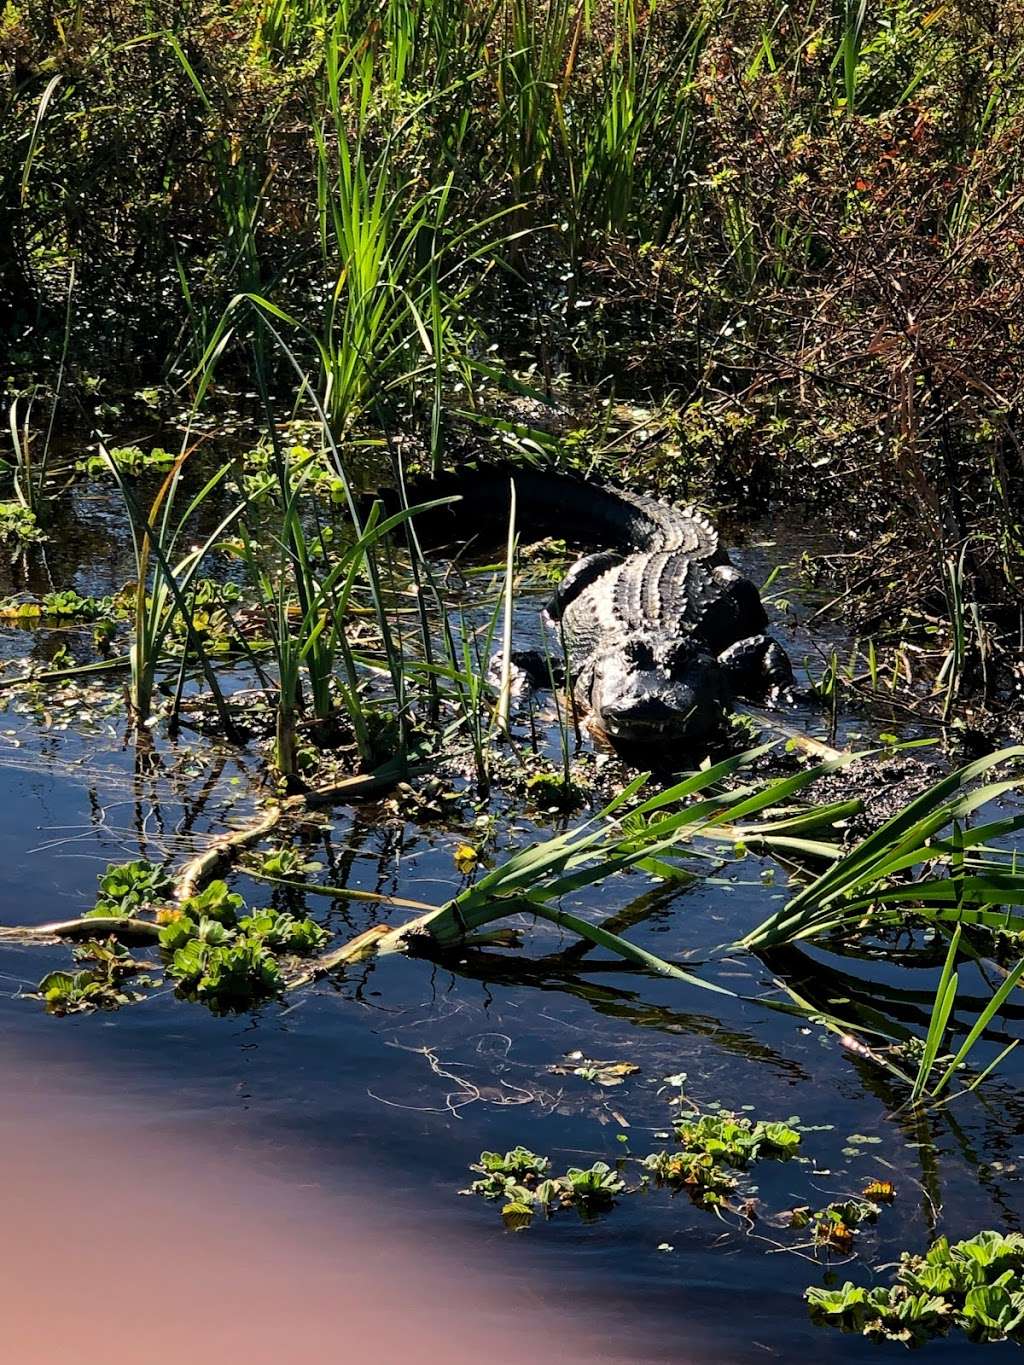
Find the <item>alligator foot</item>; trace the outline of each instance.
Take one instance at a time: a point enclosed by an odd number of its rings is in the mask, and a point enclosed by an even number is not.
[[[553,685],[559,687],[565,684],[565,670],[561,661],[553,658],[549,661],[542,651],[533,649],[515,650],[510,653],[512,694],[517,696],[529,691],[547,689]],[[493,656],[488,671],[488,679],[494,687],[500,686],[504,653],[500,651]]]
[[[773,703],[794,703],[795,680],[789,658],[779,644],[765,635],[759,634],[742,639],[731,645],[718,656],[718,660],[724,669],[734,693],[752,699],[766,699]]]

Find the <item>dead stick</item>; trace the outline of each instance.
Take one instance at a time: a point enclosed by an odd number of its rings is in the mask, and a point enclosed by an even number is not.
[[[304,809],[303,797],[293,797],[277,806],[255,824],[227,835],[220,836],[202,853],[189,861],[182,869],[176,881],[174,899],[181,902],[193,896],[222,869],[230,866],[236,853],[272,832],[288,814]]]
[[[389,905],[421,911],[429,911],[438,908],[434,905],[414,900],[366,890],[332,886],[295,879],[284,878],[246,867],[245,871],[247,876],[270,883],[300,890],[308,893],[322,895],[338,899],[347,899]]]
[[[288,983],[290,988],[294,989],[310,984],[340,966],[362,960],[373,955],[380,939],[391,931],[390,925],[378,924],[366,929],[338,948],[318,958],[309,969]]]
[[[216,838],[208,848],[184,865],[177,877],[174,898],[179,902],[197,894],[218,872],[229,867],[238,853],[272,832],[289,817],[301,816],[304,812],[320,807],[373,796],[387,790],[404,775],[405,770],[394,764],[386,764],[374,772],[356,775],[330,787],[299,794],[283,800],[253,825]]]
[[[847,755],[849,751],[840,751],[804,731],[798,729],[774,717],[763,725],[766,730],[775,732],[784,737],[796,747],[812,755],[828,761],[835,761]]]
[[[159,939],[160,925],[131,917],[111,916],[87,916],[78,919],[52,922],[36,926],[20,926],[0,927],[0,941],[11,942],[36,943],[53,939],[92,939],[112,936],[130,942],[154,942]]]

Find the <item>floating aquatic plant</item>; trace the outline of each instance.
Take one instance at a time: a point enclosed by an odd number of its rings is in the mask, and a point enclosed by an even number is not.
[[[91,474],[109,474],[111,461],[119,473],[136,476],[148,471],[164,471],[173,466],[177,457],[171,452],[158,446],[145,450],[136,445],[119,447],[110,447],[105,456],[102,452],[88,456],[76,462],[76,469]]]
[[[0,544],[12,544],[17,548],[22,548],[30,544],[45,539],[44,533],[38,524],[35,513],[18,500],[0,501]]]
[[[668,1186],[688,1189],[696,1203],[706,1208],[723,1208],[738,1185],[737,1172],[746,1171],[760,1159],[784,1160],[796,1152],[802,1140],[799,1132],[785,1124],[764,1122],[723,1112],[680,1116],[674,1124],[681,1151],[656,1151],[638,1163],[640,1170]],[[601,1160],[586,1168],[570,1167],[561,1176],[551,1174],[551,1160],[519,1145],[504,1154],[485,1151],[471,1169],[479,1174],[467,1192],[502,1202],[506,1224],[516,1229],[526,1226],[535,1212],[551,1213],[560,1208],[575,1207],[585,1218],[610,1207],[627,1188],[622,1172],[629,1157],[627,1152],[614,1167]],[[646,1178],[634,1188],[643,1188]]]
[[[111,614],[114,609],[114,601],[110,596],[99,598],[81,595],[72,588],[45,594],[41,598],[19,595],[0,601],[0,619],[25,624],[47,619],[85,621],[92,622],[103,616]]]
[[[509,1182],[525,1186],[534,1186],[547,1175],[551,1164],[547,1157],[539,1156],[523,1146],[519,1145],[504,1154],[490,1151],[482,1152],[478,1161],[471,1169],[480,1173],[480,1179],[476,1180],[471,1187],[472,1192],[488,1198],[498,1198],[506,1194]]]
[[[174,885],[163,869],[143,859],[128,863],[111,865],[100,878],[100,897],[95,908],[79,920],[41,927],[42,936],[62,936],[91,930],[92,923],[113,935],[107,942],[90,941],[74,949],[76,959],[90,964],[76,972],[53,971],[41,982],[37,992],[54,1013],[100,1007],[113,1008],[142,998],[123,987],[123,980],[147,966],[132,960],[116,936],[160,947],[166,975],[177,984],[181,994],[219,1010],[244,1009],[280,993],[286,983],[279,958],[308,956],[321,950],[329,935],[311,919],[273,910],[255,910],[246,915],[243,899],[219,879],[173,905],[167,902]],[[138,980],[139,985],[154,984],[147,976]]]
[[[183,994],[221,1010],[244,1009],[280,993],[283,988],[283,980],[277,960],[261,940],[245,937],[227,943],[206,941],[197,934],[175,950],[167,968],[168,975],[175,981]],[[218,925],[222,936],[226,932]]]
[[[86,914],[97,917],[132,915],[137,909],[157,904],[169,894],[173,885],[171,878],[164,869],[144,859],[122,864],[111,864],[99,879],[99,895],[95,907]]]
[[[226,882],[216,878],[200,891],[182,900],[177,912],[182,916],[198,920],[207,917],[229,927],[235,925],[239,912],[244,908],[244,902],[241,896],[230,891]]]
[[[308,956],[322,948],[329,936],[326,930],[308,917],[298,918],[287,912],[259,911],[239,921],[239,928],[242,933],[276,951]]]
[[[862,1196],[853,1196],[832,1201],[822,1208],[814,1211],[807,1205],[794,1208],[788,1216],[789,1226],[795,1228],[812,1228],[812,1248],[846,1256],[853,1250],[859,1227],[863,1225],[876,1223],[884,1205],[891,1202],[892,1194],[872,1198],[869,1193],[870,1185]]]
[[[136,961],[124,946],[111,939],[106,941],[94,940],[79,945],[74,952],[76,962],[89,964],[71,972],[60,970],[50,972],[40,981],[35,993],[44,1003],[49,1013],[63,1015],[93,1009],[115,1009],[141,998],[141,993],[128,985],[129,978],[138,977],[134,985],[145,986],[152,984],[150,978],[137,976],[146,964]]]
[[[710,1207],[722,1204],[738,1185],[735,1171],[746,1171],[757,1161],[765,1159],[786,1159],[796,1153],[801,1143],[801,1133],[783,1123],[756,1121],[745,1115],[736,1115],[728,1112],[680,1114],[673,1124],[680,1151],[662,1150],[649,1155],[642,1164],[662,1183],[689,1191],[697,1203]]]
[[[321,869],[322,865],[317,861],[308,859],[300,850],[292,847],[279,847],[258,855],[255,861],[259,871],[271,878],[302,878]]]
[[[479,1195],[487,1199],[503,1201],[502,1218],[510,1229],[519,1230],[528,1225],[536,1212],[551,1213],[560,1208],[574,1207],[584,1219],[610,1207],[625,1188],[625,1183],[618,1171],[601,1160],[586,1168],[570,1167],[562,1176],[550,1176],[551,1161],[520,1145],[504,1154],[485,1151],[470,1169],[481,1174],[466,1192]]]
[[[989,1230],[952,1245],[945,1236],[937,1240],[924,1256],[903,1254],[892,1286],[866,1289],[849,1281],[837,1289],[809,1287],[806,1294],[812,1317],[820,1323],[915,1345],[957,1327],[975,1342],[1001,1341],[1010,1338],[1024,1343],[1024,1235]]]

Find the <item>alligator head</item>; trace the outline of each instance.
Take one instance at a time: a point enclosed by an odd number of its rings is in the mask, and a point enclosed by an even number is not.
[[[594,724],[614,743],[633,745],[680,745],[704,740],[718,729],[732,696],[726,672],[716,658],[694,643],[674,637],[638,632],[623,639],[609,640],[595,651],[585,676],[579,680],[578,690],[591,712]]]

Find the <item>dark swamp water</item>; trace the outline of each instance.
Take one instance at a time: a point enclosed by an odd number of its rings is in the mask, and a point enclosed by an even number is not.
[[[553,929],[536,926],[523,940],[533,966],[493,949],[442,966],[395,957],[365,963],[244,1016],[216,1017],[164,990],[123,1011],[52,1019],[22,994],[69,955],[62,949],[0,945],[4,1145],[15,1186],[0,1329],[10,1361],[177,1360],[201,1346],[219,1360],[290,1360],[315,1349],[321,1359],[497,1360],[786,1361],[821,1352],[852,1363],[901,1350],[813,1327],[801,1294],[827,1274],[792,1231],[715,1215],[661,1189],[627,1198],[589,1223],[569,1212],[517,1234],[504,1232],[495,1205],[456,1197],[481,1150],[525,1145],[570,1166],[649,1150],[668,1123],[665,1078],[686,1072],[689,1096],[770,1119],[800,1118],[806,1162],[758,1165],[751,1180],[765,1215],[859,1191],[873,1177],[893,1181],[898,1197],[836,1275],[865,1283],[904,1248],[923,1250],[937,1231],[965,1237],[983,1227],[1019,1228],[1024,1207],[1024,1064],[1015,1056],[982,1089],[921,1120],[899,1115],[886,1075],[815,1024],[768,1008],[777,976],[814,980],[829,999],[864,999],[923,1032],[940,968],[808,951],[775,960],[715,958],[701,971],[742,997],[714,996],[577,951]],[[174,744],[156,730],[160,766],[140,774],[109,696],[67,712],[56,687],[53,706],[9,696],[0,724],[0,854],[5,868],[2,923],[40,923],[89,909],[104,865],[138,856],[179,862],[251,813],[260,758],[189,734]],[[637,873],[581,895],[568,907],[593,919],[634,908],[633,940],[667,957],[682,951],[698,963],[764,918],[787,896],[785,871],[751,854],[706,880],[667,888]],[[452,857],[463,831],[400,821],[379,806],[342,807],[296,836],[330,883],[439,903],[461,885]],[[124,528],[112,499],[95,487],[75,493],[45,555],[7,572],[3,592],[50,586],[111,593],[131,576]],[[341,940],[375,922],[375,907],[271,889],[239,874],[233,883],[250,904],[309,910]],[[86,658],[88,632],[4,629],[4,656],[45,660],[61,642]],[[641,1070],[613,1089],[549,1071],[569,1052],[636,1063]],[[782,533],[740,554],[758,582],[802,547]],[[502,854],[534,837],[538,825],[506,811],[496,845]],[[536,638],[537,595],[522,597],[516,622],[522,644]],[[973,1349],[954,1335],[925,1349],[948,1361]],[[802,658],[808,637],[781,619],[777,634]],[[871,734],[872,721],[848,716],[842,742]],[[794,722],[821,735],[825,718],[809,710]],[[980,980],[964,970],[961,990],[980,999]],[[1021,1022],[1008,1013],[1001,1027],[1012,1037]],[[987,1346],[994,1361],[1015,1348]]]

